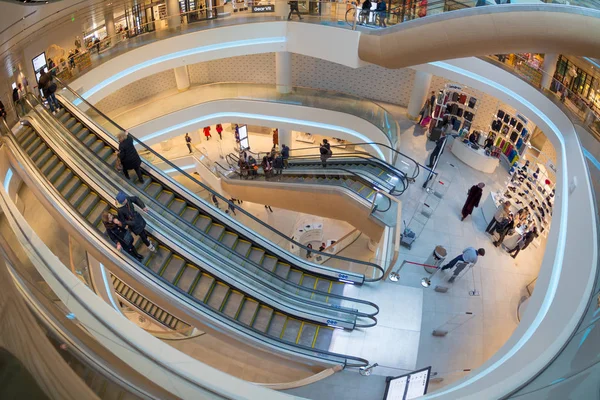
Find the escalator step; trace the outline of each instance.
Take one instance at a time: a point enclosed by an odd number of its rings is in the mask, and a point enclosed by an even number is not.
[[[296,284],[300,284],[303,274],[300,270],[292,269],[290,267],[289,273],[286,279]]]
[[[165,325],[166,325],[170,327],[172,326],[170,325],[174,322],[175,318],[170,314],[168,314],[164,321]]]
[[[300,320],[293,319],[288,317],[285,325],[283,333],[281,337],[282,340],[293,343],[297,343],[297,342],[302,324]]]
[[[36,134],[36,136],[34,140],[29,144],[29,146],[23,148],[28,155],[29,155],[42,144],[42,141],[40,137]]]
[[[258,330],[262,332],[266,332],[274,312],[273,309],[263,305],[262,304],[259,308],[254,321],[253,327]]]
[[[59,120],[62,124],[65,124],[71,116],[71,114],[65,111],[63,110],[65,109],[61,109],[57,114],[57,116]]]
[[[213,220],[208,217],[203,215],[199,215],[197,219],[194,223],[194,225],[202,231],[206,232],[207,228],[211,225],[212,221]]]
[[[134,292],[130,298],[131,299],[129,299],[132,304],[137,305],[138,301],[141,297],[138,293]]]
[[[56,180],[54,183],[55,188],[62,193],[62,191],[71,180],[74,176],[72,172],[70,170],[66,169]]]
[[[313,343],[315,339],[315,335],[317,331],[317,326],[313,324],[307,323],[305,322],[302,327],[302,332],[301,330],[299,341],[298,339],[298,344],[303,346],[312,347]]]
[[[50,160],[50,158],[54,155],[52,149],[51,151],[48,147],[43,153],[38,156],[40,157],[35,158],[35,164],[37,167],[41,169],[41,168],[46,162]]]
[[[225,230],[224,226],[219,224],[215,224],[213,223],[210,228],[208,232],[208,234],[212,237],[218,241]]]
[[[100,375],[99,374],[95,374],[94,378],[90,386],[90,389],[100,397],[106,384],[106,380]]]
[[[80,215],[86,216],[91,212],[100,199],[99,198],[94,192],[88,194],[86,198],[82,201],[78,208],[78,211],[82,214]]]
[[[83,141],[83,139],[87,137],[90,132],[89,131],[87,128],[84,128],[76,134],[76,136],[79,140]]]
[[[320,326],[316,340],[315,340],[313,348],[323,350],[328,350],[333,336],[334,329],[329,327]]]
[[[35,162],[37,162],[37,161],[42,154],[50,150],[48,148],[45,143],[40,143],[38,147],[33,150],[30,155],[31,159]]]
[[[185,264],[185,261],[180,257],[176,255],[173,255],[168,262],[162,274],[163,278],[172,283],[173,283],[179,274],[181,270]]]
[[[102,397],[102,400],[126,400],[122,398],[122,394],[124,393],[120,387],[116,385],[109,382],[104,393]]]
[[[96,135],[90,133],[81,141],[83,142],[85,146],[89,148],[97,139]]]
[[[92,210],[87,216],[86,219],[94,226],[95,226],[100,222],[101,218],[103,212],[108,209],[108,205],[107,203],[103,201],[99,201]]]
[[[171,316],[171,315],[164,310],[160,310],[163,312],[160,315],[159,320],[164,323],[166,324],[167,319]]]
[[[198,269],[188,264],[178,280],[177,285],[178,287],[188,293],[190,289],[200,272]]]
[[[235,319],[236,318],[244,297],[242,293],[232,290],[229,295],[223,308],[223,312],[230,317]]]
[[[185,207],[185,209],[181,215],[182,218],[186,221],[190,223],[194,223],[193,222],[200,212],[196,209],[188,206],[189,207]]]
[[[81,186],[81,182],[78,177],[74,176],[70,179],[70,180],[64,187],[61,191],[61,192],[66,199],[69,199],[77,189],[77,188]]]
[[[251,243],[245,240],[240,239],[235,247],[235,252],[239,254],[245,258],[248,254],[251,248]]]
[[[160,274],[160,272],[168,260],[172,253],[165,247],[159,245],[156,252],[152,256],[149,261],[146,265],[153,271],[158,274]]]
[[[74,124],[74,126],[70,128],[70,130],[75,136],[82,128],[83,130],[83,125],[78,121]]]
[[[117,158],[117,154],[114,152],[112,152],[108,158],[104,160],[106,160],[107,164],[114,167]]]
[[[319,291],[326,292],[328,293],[329,292],[332,285],[332,282],[328,280],[319,278],[317,280],[315,289]]]
[[[106,161],[111,154],[113,154],[113,150],[109,147],[108,146],[104,146],[98,153],[98,155],[101,159]]]
[[[74,193],[69,199],[69,201],[73,206],[73,207],[77,208],[90,192],[90,188],[85,184],[81,184]]]
[[[27,129],[23,129],[20,133],[17,138],[17,141],[21,147],[26,146],[26,143],[32,141],[35,137],[34,131],[28,127]]]
[[[267,334],[271,336],[279,338],[282,336],[283,332],[282,333],[287,318],[283,313],[275,312],[271,321],[268,328]]]
[[[237,319],[239,321],[245,325],[250,326],[252,325],[259,306],[258,302],[252,299],[246,297],[243,303]]]
[[[215,283],[215,279],[211,276],[207,274],[202,273],[202,274],[197,284],[192,293],[193,296],[203,302],[205,302],[206,297]]]
[[[220,310],[230,289],[228,286],[220,282],[217,282],[209,296],[207,303],[207,305],[215,309],[216,310]]]
[[[339,295],[343,295],[345,284],[340,282],[333,282],[332,285],[330,292],[330,293]]]
[[[274,257],[269,255],[265,255],[265,256],[262,263],[263,268],[264,268],[272,272],[274,271],[278,262],[277,258]]]
[[[155,199],[158,195],[163,189],[161,185],[155,182],[152,182],[146,189],[145,191],[148,195],[149,196]]]
[[[164,190],[158,195],[157,200],[161,205],[167,206],[174,199],[174,195],[173,193],[169,191]]]
[[[103,147],[104,149],[104,144],[102,141],[98,140],[95,142],[89,147],[90,149],[93,153],[98,153]]]
[[[221,243],[222,243],[229,248],[233,248],[238,240],[238,236],[236,234],[229,232],[225,232],[222,239],[221,238]]]
[[[142,171],[143,181],[140,182],[137,178],[137,176],[135,176],[135,183],[134,181],[135,186],[139,188],[144,191],[145,191],[148,186],[152,183],[152,179],[149,176],[145,175]]]
[[[184,201],[180,199],[175,198],[167,207],[177,215],[180,215],[185,207],[187,203]]]
[[[59,162],[53,169],[48,172],[47,176],[48,180],[54,184],[54,183],[58,178],[65,170],[66,169],[65,165],[61,162]]]
[[[261,249],[254,247],[253,246],[248,256],[249,259],[254,262],[260,265],[265,255],[265,252]]]
[[[281,262],[277,262],[275,273],[279,276],[285,279],[286,279],[290,271],[290,265]]]
[[[364,186],[358,193],[361,197],[365,198],[369,198],[374,192],[374,191],[372,188]]]
[[[42,174],[46,176],[52,169],[58,165],[59,161],[58,157],[56,155],[52,155],[48,161],[40,168]]]
[[[316,281],[317,283],[317,278],[313,276],[304,274],[301,285],[304,287],[312,289],[315,289]]]
[[[148,299],[142,298],[141,303],[140,301],[139,307],[141,310],[145,310],[145,308],[149,303]]]

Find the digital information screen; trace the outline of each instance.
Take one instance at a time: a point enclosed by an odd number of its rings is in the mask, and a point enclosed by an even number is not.
[[[42,52],[42,53],[32,59],[32,63],[33,65],[36,78],[39,82],[39,78],[43,69],[47,66],[45,52]]]
[[[248,133],[247,129],[247,125],[246,125],[239,126],[239,128],[240,148],[243,150],[249,149],[250,148],[249,143]]]
[[[425,368],[408,374],[395,377],[390,377],[386,378],[387,385],[383,400],[409,400],[418,398],[426,394],[430,377],[431,367]]]

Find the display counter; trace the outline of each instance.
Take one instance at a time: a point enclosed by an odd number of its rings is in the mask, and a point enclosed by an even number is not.
[[[487,173],[493,173],[499,164],[499,160],[494,157],[487,156],[482,148],[476,150],[460,140],[455,140],[450,151],[460,160],[472,168]]]

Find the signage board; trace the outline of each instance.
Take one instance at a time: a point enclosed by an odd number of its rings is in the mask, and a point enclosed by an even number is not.
[[[240,125],[238,131],[239,131],[240,147],[243,151],[250,148],[248,134],[247,125]]]
[[[265,5],[253,5],[252,8],[252,13],[270,13],[275,11],[274,6],[274,4],[269,4]]]
[[[408,374],[395,377],[386,377],[386,390],[384,396],[384,400],[411,400],[426,395],[430,376],[431,366]]]
[[[35,73],[36,79],[36,81],[39,81],[39,78],[45,67],[46,68],[47,67],[47,63],[46,59],[45,52],[42,52],[42,53],[32,59],[33,68]]]

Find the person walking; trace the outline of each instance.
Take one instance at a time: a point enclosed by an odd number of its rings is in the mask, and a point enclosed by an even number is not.
[[[290,149],[287,145],[283,144],[282,143],[281,153],[283,160],[284,166],[287,170],[288,166],[288,161],[289,157]]]
[[[206,126],[208,127],[204,127],[203,130],[205,136],[208,142],[208,140],[213,137],[212,136],[210,132],[210,126]]]
[[[499,235],[499,238],[495,241],[493,243],[495,247],[499,247],[503,242],[506,236],[514,232],[514,218],[512,213],[510,213],[506,218],[496,225],[496,231]]]
[[[193,152],[191,144],[192,140],[188,133],[186,133],[185,136],[185,141],[187,146],[189,150],[189,154],[192,154]]]
[[[234,130],[234,136],[236,143],[240,143],[239,125],[237,124],[236,123]]]
[[[264,206],[265,208],[266,209],[272,213],[273,211],[270,205],[266,205]]]
[[[17,112],[19,116],[23,116],[26,114],[24,104],[24,100],[22,99],[18,89],[14,87],[12,96],[14,105],[15,105],[15,109]]]
[[[53,80],[52,75],[45,70],[41,75],[38,81],[39,86],[44,96],[48,101],[51,112],[55,115],[59,107],[58,103],[55,96],[55,92],[57,89],[57,84]]]
[[[495,225],[502,221],[502,220],[508,216],[510,208],[510,201],[505,201],[497,210],[494,215],[487,227],[485,231],[489,234],[493,234]]]
[[[539,236],[537,231],[537,227],[535,225],[532,230],[529,231],[519,240],[514,248],[508,251],[508,252],[514,260],[520,251],[526,249],[529,245],[535,238]]]
[[[430,117],[432,113],[432,106],[431,99],[428,98],[425,102],[422,108],[419,113],[420,117],[417,123],[417,124],[421,124],[426,117]]]
[[[469,247],[464,249],[462,253],[456,257],[447,264],[441,267],[442,270],[452,269],[458,261],[466,263],[456,268],[452,276],[448,282],[452,283],[460,273],[468,264],[472,264],[476,264],[479,256],[485,256],[485,249],[481,248],[477,250],[473,247]]]
[[[0,103],[0,117],[2,117],[6,122],[7,113],[4,105],[1,100]]]
[[[307,260],[308,259],[312,258],[312,251],[311,251],[313,248],[312,244],[308,243],[306,247],[308,248],[306,258],[307,256]]]
[[[297,0],[292,0],[288,3],[290,7],[290,11],[288,15],[288,20],[291,20],[291,17],[294,12],[296,13],[300,21],[301,20],[303,19],[299,11],[299,7],[298,2]]]
[[[427,166],[429,168],[434,168],[434,165],[437,160],[443,153],[444,148],[445,146],[445,142],[447,139],[446,135],[443,132],[440,137],[436,142],[436,145],[429,158],[429,162]]]
[[[233,213],[233,215],[236,215],[234,203],[234,199],[230,199],[227,203],[228,209],[226,211],[227,214],[229,214],[229,212]]]
[[[142,260],[143,256],[138,253],[133,244],[134,240],[130,232],[124,228],[122,223],[117,219],[115,215],[105,210],[102,215],[102,221],[106,230],[106,233],[112,242],[115,243],[116,247],[120,252],[123,249],[138,260]]]
[[[222,140],[222,134],[223,130],[222,123],[221,125],[220,123],[216,125],[216,130],[219,136],[220,140]]]
[[[219,208],[219,203],[217,198],[215,194],[212,195],[212,200],[215,207],[218,208]]]
[[[325,250],[326,246],[325,243],[321,243],[321,246],[320,246],[318,251],[320,252],[324,252],[322,251]]]
[[[479,184],[472,186],[469,190],[467,198],[461,212],[461,221],[463,221],[467,216],[472,214],[473,209],[479,206],[479,202],[480,202],[485,184],[480,182]]]
[[[274,130],[272,136],[273,144],[273,148],[274,148],[279,145],[279,133],[277,128],[275,129]]]
[[[136,211],[134,205],[140,207],[143,211],[147,213],[148,209],[142,201],[137,196],[127,196],[124,192],[119,191],[116,197],[116,202],[118,217],[118,219],[122,224],[127,229],[138,236],[151,252],[155,252],[156,248],[150,241],[145,230],[146,222],[142,216]]]
[[[132,137],[125,131],[120,131],[117,135],[119,142],[118,156],[122,166],[124,176],[129,180],[130,178],[128,170],[133,170],[136,172],[139,182],[143,182],[144,181],[141,169],[141,159],[135,148]]]
[[[332,156],[332,152],[330,146],[327,139],[323,139],[323,141],[321,145],[320,146],[320,156],[322,163],[323,168],[326,168],[326,163],[328,159]]]

